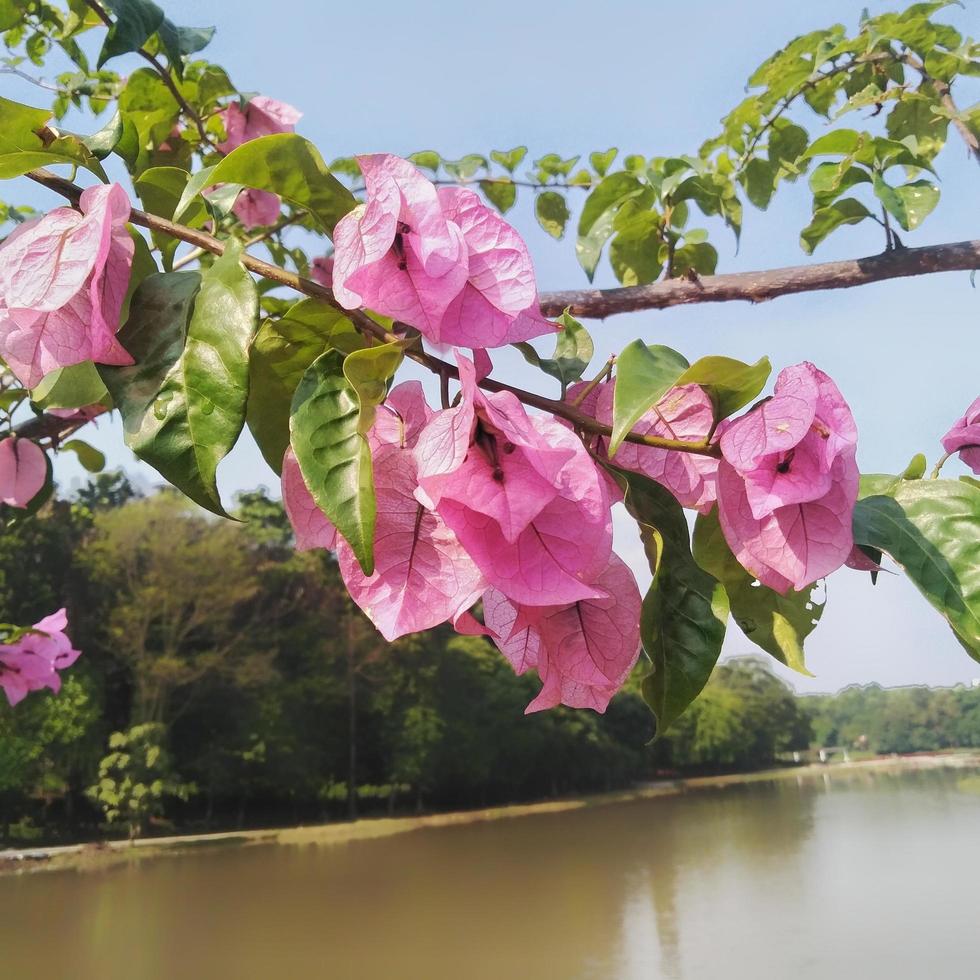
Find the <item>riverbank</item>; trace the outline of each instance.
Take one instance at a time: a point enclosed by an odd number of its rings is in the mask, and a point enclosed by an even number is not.
[[[880,757],[857,761],[826,764],[819,763],[746,773],[667,780],[622,791],[527,804],[514,804],[478,810],[439,813],[415,817],[367,818],[355,821],[278,829],[251,830],[140,839],[135,841],[117,840],[62,846],[4,850],[0,852],[0,875],[19,874],[50,870],[102,870],[119,864],[131,864],[168,855],[184,854],[196,850],[235,846],[270,845],[337,845],[392,836],[418,830],[566,812],[592,807],[647,800],[762,781],[822,778],[864,772],[902,772],[920,769],[945,768],[980,769],[980,751]]]

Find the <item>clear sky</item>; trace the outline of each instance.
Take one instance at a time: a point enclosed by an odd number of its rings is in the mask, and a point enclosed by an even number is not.
[[[693,152],[743,94],[743,84],[754,66],[795,35],[840,21],[853,30],[864,4],[874,13],[898,7],[899,3],[827,0],[819,4],[787,4],[779,0],[652,2],[462,5],[437,2],[330,4],[317,0],[224,0],[160,0],[176,23],[219,27],[207,56],[226,67],[240,90],[262,92],[293,104],[305,113],[298,128],[330,158],[360,152],[436,149],[448,157],[528,144],[531,157],[554,150],[566,156],[611,147],[652,155]],[[858,460],[865,471],[899,471],[918,450],[934,461],[941,451],[937,440],[980,390],[979,296],[967,274],[955,273],[777,300],[766,305],[729,304],[649,312],[588,324],[596,342],[597,362],[637,337],[677,347],[691,360],[710,352],[753,360],[768,353],[776,369],[809,358],[834,377],[853,407],[862,439]],[[980,666],[968,658],[941,620],[902,577],[884,574],[873,589],[867,576],[845,570],[831,578],[825,619],[807,644],[814,681],[782,671],[801,690],[833,690],[854,682],[948,684],[980,677]],[[747,206],[740,250],[728,234],[718,234],[719,271],[750,270],[804,262],[797,235],[809,218],[806,188],[786,186],[765,215]],[[953,135],[938,164],[944,199],[920,232],[905,237],[910,245],[980,237],[980,173]],[[556,243],[537,228],[525,198],[510,216],[529,241],[543,291],[585,285],[570,240]],[[219,471],[223,495],[276,480],[247,438]],[[817,250],[815,261],[872,254],[884,247],[876,224],[841,230]],[[103,422],[90,440],[106,450],[112,464],[140,470],[149,484],[157,477],[122,448],[119,425]],[[622,520],[616,545],[645,586],[648,579],[635,531]],[[976,38],[980,33],[978,0],[967,0],[966,9],[950,8],[947,19]],[[509,380],[539,383],[519,358],[497,357],[498,370]],[[37,89],[3,78],[4,95],[37,102]],[[75,462],[59,462],[58,477],[66,488],[83,477]],[[733,626],[725,653],[747,653],[752,647]],[[978,99],[977,86],[959,95],[962,106]],[[606,266],[596,278],[599,285],[615,284]],[[806,123],[813,135],[824,125],[814,118]],[[864,127],[857,112],[844,125]],[[48,204],[33,193],[19,198]]]

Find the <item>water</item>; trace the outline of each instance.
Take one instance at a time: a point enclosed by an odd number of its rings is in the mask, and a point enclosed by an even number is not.
[[[980,870],[980,799],[974,778],[950,771],[892,776],[868,773],[755,784],[544,816],[426,830],[384,839],[329,846],[225,848],[86,873],[64,872],[0,879],[0,976],[5,980],[198,980],[397,978],[401,980],[653,980],[921,979],[974,980],[980,968],[980,912],[976,899]]]

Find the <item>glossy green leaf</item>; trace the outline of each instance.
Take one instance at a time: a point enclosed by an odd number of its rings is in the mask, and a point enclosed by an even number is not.
[[[639,339],[627,346],[619,356],[617,362],[613,409],[612,433],[609,448],[609,456],[613,456],[625,437],[640,419],[677,381],[690,365],[677,351],[662,345],[646,345]]]
[[[290,422],[290,441],[306,484],[318,506],[330,519],[351,547],[366,575],[372,574],[374,567],[373,547],[376,509],[370,448],[360,429],[358,395],[343,373],[344,358],[338,351],[330,351],[317,358],[305,373],[293,399]]]
[[[183,65],[184,57],[197,53],[207,47],[215,33],[215,27],[198,28],[177,26],[165,18],[158,31],[161,43],[175,72],[180,79],[183,75]]]
[[[515,344],[527,361],[561,383],[563,397],[568,386],[581,378],[591,362],[594,352],[594,346],[591,336],[581,323],[569,314],[567,310],[557,319],[563,328],[557,337],[554,355],[550,358],[542,358],[530,344],[524,342]]]
[[[548,234],[557,239],[563,236],[570,213],[564,196],[554,191],[545,191],[537,196],[535,203],[535,214],[540,225]]]
[[[134,182],[134,188],[146,211],[167,219],[172,219],[190,178],[189,172],[176,167],[157,167],[144,170]],[[165,269],[170,270],[177,248],[182,244],[179,240],[163,233],[151,232],[155,246],[160,250]],[[181,223],[192,228],[201,228],[211,218],[202,200],[194,199],[182,216]]]
[[[615,470],[616,477],[625,491],[625,505],[639,525],[641,536],[653,574],[653,581],[643,602],[641,617],[641,637],[644,649],[652,662],[652,671],[642,682],[642,696],[655,715],[658,737],[677,719],[703,689],[720,654],[729,613],[728,600],[723,586],[695,561],[691,551],[688,527],[682,508],[665,488],[639,474]]]
[[[768,356],[751,365],[732,358],[721,356],[708,356],[698,360],[677,379],[676,384],[697,384],[708,391],[716,407],[716,419],[720,420],[729,416],[739,409],[755,400],[765,386],[772,369]]]
[[[924,454],[918,453],[913,457],[908,465],[900,475],[902,480],[918,480],[924,477],[928,464]]]
[[[603,246],[613,232],[615,215],[627,200],[636,200],[641,206],[650,207],[656,194],[651,186],[643,183],[633,174],[619,171],[606,177],[588,194],[579,219],[576,252],[580,263],[591,280],[594,275]]]
[[[855,224],[871,216],[871,212],[859,201],[853,198],[843,198],[835,203],[819,209],[814,213],[810,223],[801,233],[801,246],[807,254],[812,254],[816,246],[835,230],[846,224]]]
[[[107,462],[103,453],[85,441],[74,439],[64,443],[59,447],[63,451],[69,451],[73,452],[84,469],[91,473],[99,473],[103,471]]]
[[[31,398],[40,408],[77,409],[101,403],[108,403],[109,396],[105,384],[93,362],[87,361],[59,369],[48,373],[32,391]]]
[[[803,642],[816,626],[824,609],[825,601],[817,598],[818,587],[812,586],[801,592],[789,590],[785,596],[759,583],[739,563],[731,551],[722,532],[716,511],[697,517],[693,538],[693,555],[699,565],[722,583],[728,596],[732,617],[749,639],[782,663],[802,674],[812,676],[805,666]]]
[[[356,349],[344,340],[360,343],[352,322],[333,307],[318,299],[304,299],[291,307],[282,318],[263,321],[252,343],[249,358],[249,392],[246,421],[267,463],[278,473],[281,469],[282,459],[289,442],[289,418],[293,396],[303,376],[313,361],[332,347]]]
[[[188,184],[176,212],[178,221],[193,200],[206,186],[215,183],[231,183],[275,193],[295,206],[309,211],[327,232],[332,233],[335,223],[356,205],[354,197],[330,172],[315,145],[297,134],[286,133],[267,136],[249,141],[231,152],[215,166],[194,176]]]
[[[121,113],[117,110],[106,124],[99,130],[90,136],[85,137],[81,140],[97,159],[101,160],[108,156],[115,148],[123,134],[123,122]]]
[[[96,66],[101,69],[106,62],[112,58],[139,50],[164,22],[163,10],[150,0],[105,0],[105,4],[115,15],[115,21],[105,37]]]
[[[343,369],[346,379],[357,395],[358,403],[358,431],[365,437],[373,424],[377,408],[386,396],[389,382],[399,367],[404,357],[405,343],[398,341],[378,346],[362,348],[347,355],[344,361]]]
[[[140,286],[134,298],[130,318],[119,338],[138,363],[130,367],[99,369],[123,418],[126,443],[136,454],[199,505],[226,517],[216,486],[216,467],[236,442],[244,423],[248,386],[248,352],[257,313],[257,296],[254,282],[238,261],[240,250],[230,242],[224,254],[202,273],[173,273],[151,276]]]
[[[911,231],[918,227],[937,205],[940,195],[938,186],[927,180],[920,180],[897,187],[890,186],[877,174],[874,180],[874,192],[885,208],[898,222],[904,230]]]
[[[503,178],[495,178],[491,180],[484,180],[479,182],[480,189],[491,203],[503,214],[510,210],[516,202],[517,196],[517,189],[513,181]]]
[[[0,97],[0,180],[16,177],[36,168],[60,164],[85,167],[106,183],[108,178],[100,163],[86,145],[77,136],[63,135],[47,143],[37,134],[44,129],[51,117],[50,110],[35,109]]]
[[[656,281],[662,272],[663,264],[660,259],[660,246],[662,242],[663,219],[659,213],[654,211],[639,211],[625,221],[617,220],[616,225],[617,232],[610,245],[609,260],[615,275],[624,286],[642,285]]]
[[[894,482],[884,493],[874,493],[859,500],[854,513],[854,533],[857,544],[883,551],[903,567],[905,573],[927,600],[947,621],[960,642],[975,660],[980,660],[980,489],[964,482],[952,480],[903,480],[893,478]]]

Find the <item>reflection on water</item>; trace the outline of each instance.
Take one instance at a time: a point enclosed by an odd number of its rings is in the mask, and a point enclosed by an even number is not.
[[[980,796],[957,788],[963,774],[929,772],[896,777],[869,773],[757,784],[553,815],[420,831],[399,837],[327,847],[258,847],[201,853],[88,874],[62,873],[0,879],[0,977],[133,980],[290,978],[464,980],[524,978],[566,980],[859,978],[974,980],[980,944],[975,888],[980,876]]]

